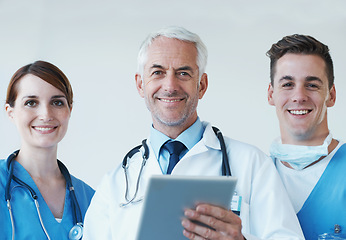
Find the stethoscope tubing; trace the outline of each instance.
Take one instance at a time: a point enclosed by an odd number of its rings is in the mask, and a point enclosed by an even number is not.
[[[13,162],[15,158],[18,154],[20,150],[17,150],[10,155],[7,160],[8,177],[5,189],[5,198],[10,216],[11,223],[12,229],[12,239],[14,240],[15,234],[14,218],[13,216],[11,202],[11,194],[10,187],[12,180],[18,183],[22,187],[23,187],[29,191],[31,196],[34,201],[41,226],[48,240],[50,240],[50,237],[44,225],[41,214],[39,208],[38,198],[35,191],[27,184],[21,180],[17,177],[13,175]],[[71,207],[72,207],[74,225],[70,232],[70,233],[77,228],[78,230],[83,231],[83,219],[81,211],[75,193],[70,174],[65,165],[61,161],[57,160],[59,168],[65,179],[67,187],[70,192],[71,201],[72,201]],[[81,234],[78,233],[78,236],[80,236]],[[78,238],[71,238],[74,239],[80,239]]]
[[[125,197],[126,203],[120,203],[119,207],[125,207],[131,204],[140,203],[143,199],[143,197],[137,200],[135,200],[137,196],[140,181],[142,174],[143,169],[149,157],[149,149],[145,138],[140,146],[139,145],[130,150],[125,156],[122,163],[122,168],[124,169],[126,189],[125,192]],[[132,198],[128,197],[129,188],[128,187],[128,174],[127,170],[129,166],[129,159],[138,152],[142,152],[142,162],[140,170],[137,179],[135,192]],[[232,176],[230,167],[229,160],[223,135],[219,129],[213,126],[212,128],[220,143],[221,150],[222,154],[222,176]],[[144,148],[144,152],[141,151],[142,146]]]
[[[222,153],[222,175],[225,176],[231,176],[231,172],[229,164],[229,161],[226,149],[226,144],[225,146],[224,138],[221,132],[218,128],[214,127],[212,127],[215,133],[219,140]]]
[[[76,224],[83,226],[83,222],[82,215],[75,193],[75,190],[72,184],[72,181],[71,176],[68,170],[64,164],[60,161],[58,160],[57,159],[59,168],[64,177],[66,181],[67,186],[71,194],[70,195],[74,204],[72,204],[73,212],[76,214],[73,214],[74,222]]]
[[[147,160],[149,156],[149,149],[146,143],[146,139],[142,140],[142,145],[139,145],[135,147],[126,154],[123,160],[122,165],[123,168],[125,173],[126,189],[125,194],[125,198],[126,202],[120,204],[120,207],[125,207],[130,204],[140,203],[143,199],[143,198],[136,200],[135,199],[137,195],[139,187],[140,179],[140,177],[142,174],[143,169],[146,164]],[[140,150],[143,145],[144,151],[143,153],[142,151],[142,157],[143,159],[140,170],[139,175],[136,182],[136,189],[134,194],[132,198],[128,198],[128,175],[127,171],[128,167],[128,161],[135,153],[140,152]]]

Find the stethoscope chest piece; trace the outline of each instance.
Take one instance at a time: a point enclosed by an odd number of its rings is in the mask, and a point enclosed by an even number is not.
[[[77,224],[75,225],[71,228],[71,229],[69,233],[69,239],[72,240],[77,240],[81,239],[81,238],[83,234],[83,227],[81,225]]]
[[[11,192],[10,188],[12,180],[16,181],[19,185],[27,189],[30,193],[35,203],[41,226],[47,238],[51,239],[45,227],[41,217],[41,212],[40,212],[36,193],[30,186],[15,176],[13,174],[13,164],[15,157],[19,154],[19,149],[12,154],[8,157],[7,162],[7,166],[9,174],[5,190],[5,199],[7,202],[8,210],[10,215],[12,228],[12,239],[15,239],[15,226],[12,212],[11,203],[10,204],[11,198]],[[57,159],[60,170],[66,181],[66,185],[71,193],[71,197],[72,205],[74,210],[73,213],[74,221],[75,225],[71,229],[69,233],[69,240],[78,240],[82,238],[83,232],[83,223],[82,225],[83,220],[81,212],[74,190],[72,183],[71,176],[68,171],[64,164]]]

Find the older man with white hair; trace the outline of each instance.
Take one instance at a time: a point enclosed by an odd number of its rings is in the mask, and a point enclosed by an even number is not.
[[[200,120],[197,114],[198,101],[204,96],[208,86],[208,77],[205,71],[207,60],[207,49],[198,36],[180,27],[169,27],[149,35],[142,45],[138,59],[138,71],[135,76],[137,89],[141,97],[143,97],[152,116],[151,132],[147,142],[150,156],[142,169],[142,154],[135,154],[131,159],[127,171],[128,181],[125,180],[124,169],[120,166],[105,176],[98,189],[86,216],[85,225],[85,239],[115,239],[128,240],[135,239],[139,226],[139,220],[142,209],[144,203],[133,200],[126,201],[127,188],[131,196],[138,190],[137,196],[144,196],[149,177],[156,174],[215,176],[222,175],[222,153],[220,143],[210,123],[205,122]],[[197,239],[303,239],[301,230],[286,192],[272,161],[262,152],[253,146],[225,137],[224,139],[232,175],[239,179],[235,190],[237,198],[241,207],[236,210],[240,216],[230,210],[208,204],[200,204],[194,209],[182,209],[185,215],[182,220],[181,238]],[[171,160],[170,152],[173,145],[180,149],[174,164]],[[122,203],[131,201],[124,208]],[[140,177],[139,188],[135,184]],[[164,235],[158,239],[168,239]]]

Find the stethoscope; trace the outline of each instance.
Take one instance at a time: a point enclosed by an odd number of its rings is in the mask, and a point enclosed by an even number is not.
[[[125,198],[126,202],[120,204],[120,207],[125,207],[129,205],[129,204],[133,204],[141,202],[144,198],[142,197],[136,200],[137,195],[139,187],[139,184],[143,169],[149,157],[149,149],[145,138],[142,142],[142,144],[135,147],[128,152],[125,156],[122,163],[122,168],[124,169],[126,186],[125,194]],[[134,195],[133,195],[131,199],[128,195],[128,173],[127,171],[129,166],[128,161],[135,153],[140,152],[142,153],[142,162],[140,170],[137,179],[136,183],[136,187]],[[223,136],[221,132],[218,128],[214,127],[212,127],[212,128],[218,139],[220,143],[222,155],[222,176],[231,176],[231,172],[229,164],[228,156],[227,154],[226,147]],[[140,150],[144,147],[144,152]]]
[[[15,187],[24,187],[29,191],[31,196],[34,201],[38,215],[41,226],[46,236],[49,240],[51,239],[44,225],[40,211],[38,201],[38,197],[35,191],[27,184],[18,178],[13,174],[13,161],[19,153],[19,150],[17,150],[8,157],[7,162],[7,168],[9,173],[8,178],[6,185],[5,192],[5,197],[7,204],[8,209],[10,216],[12,228],[12,240],[14,240],[15,236],[15,228],[14,221],[11,204],[10,199],[11,201],[11,195],[10,186],[12,179],[20,185]],[[71,229],[69,233],[69,239],[74,240],[81,239],[83,232],[83,221],[81,211],[75,194],[73,185],[72,184],[71,177],[65,165],[57,159],[59,168],[65,179],[68,188],[70,192],[73,213],[73,217],[74,225]]]

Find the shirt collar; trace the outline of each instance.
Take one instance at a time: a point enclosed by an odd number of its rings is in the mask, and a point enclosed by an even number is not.
[[[192,125],[178,136],[175,140],[177,140],[183,143],[189,151],[196,143],[198,143],[201,139],[203,135],[204,129],[204,128],[202,123],[198,117],[194,124]],[[156,159],[158,159],[162,145],[169,140],[174,140],[157,130],[152,126],[151,125],[150,139],[150,143],[154,152]]]

